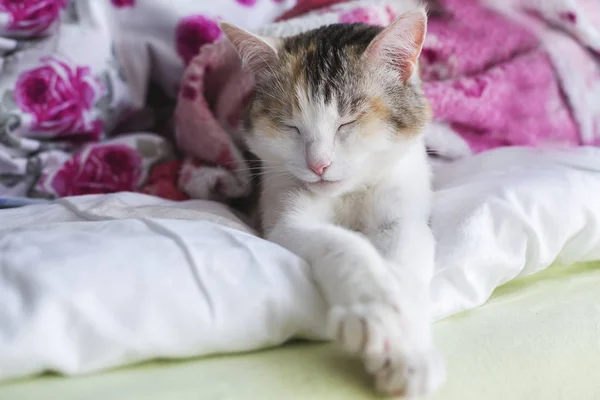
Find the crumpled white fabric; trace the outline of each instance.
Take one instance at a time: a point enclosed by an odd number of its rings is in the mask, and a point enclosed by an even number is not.
[[[175,358],[244,351],[277,345],[293,337],[324,339],[326,307],[312,279],[309,265],[288,251],[254,236],[238,217],[222,205],[204,201],[176,203],[137,194],[122,194],[68,198],[52,204],[0,211],[0,380],[52,370],[67,374],[79,374],[155,358]],[[497,286],[521,275],[531,274],[556,262],[567,265],[575,262],[600,259],[600,148],[582,148],[566,152],[506,148],[435,167],[436,194],[432,225],[438,241],[437,270],[433,283],[434,320],[483,304]]]
[[[567,265],[600,259],[600,148],[586,147],[568,151],[548,151],[530,148],[503,148],[436,167],[434,175],[436,192],[432,220],[432,228],[437,239],[436,272],[432,285],[433,309],[434,318],[439,319],[483,304],[495,288],[513,279],[540,271],[554,263]]]

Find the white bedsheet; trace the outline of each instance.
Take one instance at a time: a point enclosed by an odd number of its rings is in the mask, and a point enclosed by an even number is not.
[[[202,201],[175,203],[136,194],[122,194],[64,199],[53,205],[38,205],[0,212],[0,380],[51,370],[73,375],[158,357],[173,358],[248,350],[280,344],[291,337],[324,338],[325,306],[310,277],[310,269],[302,260],[280,247],[258,238],[233,214],[221,205]],[[518,276],[536,272],[557,261],[564,264],[600,259],[600,149],[586,148],[564,153],[512,148],[494,151],[435,168],[436,197],[432,225],[438,240],[437,271],[433,284],[434,319],[483,304],[495,287]]]

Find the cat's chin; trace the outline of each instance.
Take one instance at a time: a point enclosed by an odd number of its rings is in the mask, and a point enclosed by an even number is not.
[[[340,180],[335,181],[327,180],[321,180],[314,182],[305,182],[306,187],[314,193],[323,194],[333,195],[341,193],[345,191],[346,186],[344,181]]]

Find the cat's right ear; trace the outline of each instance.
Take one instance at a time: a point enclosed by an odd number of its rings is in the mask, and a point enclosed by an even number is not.
[[[399,72],[403,81],[408,81],[416,71],[418,59],[424,42],[427,29],[427,14],[424,7],[419,7],[413,11],[405,13],[399,17],[375,37],[368,47],[364,55],[369,62],[387,66]]]
[[[263,37],[253,34],[234,25],[224,22],[220,22],[219,26],[237,51],[243,61],[254,74],[258,74],[276,62],[278,57],[277,50],[280,40],[275,38]]]

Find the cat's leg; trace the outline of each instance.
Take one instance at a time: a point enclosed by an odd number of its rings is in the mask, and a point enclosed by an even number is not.
[[[379,253],[365,236],[328,222],[328,214],[327,205],[304,201],[302,205],[282,214],[273,228],[267,234],[267,239],[279,244],[305,259],[311,265],[314,277],[327,301],[333,306],[348,306],[358,303],[363,299],[383,298],[390,287],[390,276],[387,266]]]
[[[365,342],[367,366],[370,371],[375,374],[378,388],[386,393],[395,393],[411,397],[431,394],[443,381],[445,376],[445,368],[441,357],[435,349],[432,336],[430,316],[430,287],[434,266],[435,241],[428,224],[427,198],[420,200],[418,196],[408,200],[392,190],[383,190],[373,196],[369,204],[371,208],[365,233],[383,257],[390,271],[393,275],[396,286],[394,301],[396,314],[383,307],[377,311],[380,322],[369,324],[356,322],[367,320],[365,316],[359,314],[354,316],[356,321],[347,320],[346,324],[359,327],[352,331]]]
[[[284,214],[280,215],[273,229],[268,233],[267,238],[287,248],[307,260],[312,266],[315,279],[331,307],[329,324],[331,334],[343,348],[352,353],[362,355],[368,368],[376,377],[378,389],[387,394],[427,394],[432,387],[437,386],[437,377],[431,371],[430,359],[423,356],[422,351],[429,350],[429,340],[423,339],[424,345],[415,347],[413,342],[429,335],[429,331],[420,333],[413,341],[406,338],[417,330],[405,325],[414,321],[403,312],[414,312],[416,307],[406,307],[397,281],[388,264],[368,238],[363,235],[329,223],[329,210],[326,203],[313,202],[308,199],[298,199]],[[432,353],[433,360],[437,360],[436,355]],[[429,316],[420,316],[427,321]]]

